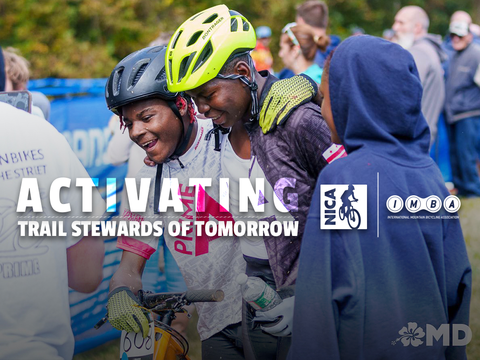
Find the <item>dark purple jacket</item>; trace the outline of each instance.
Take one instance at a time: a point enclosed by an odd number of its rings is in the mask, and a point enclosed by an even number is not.
[[[310,102],[299,107],[293,111],[288,120],[274,131],[267,134],[263,133],[258,121],[252,122],[245,125],[250,137],[252,154],[264,172],[268,182],[274,187],[278,180],[282,178],[289,178],[292,186],[295,182],[295,188],[285,188],[283,203],[288,204],[288,193],[298,193],[298,207],[289,211],[299,223],[298,237],[289,237],[282,235],[278,237],[271,236],[264,238],[271,267],[274,275],[277,288],[295,283],[297,276],[299,251],[312,196],[320,171],[327,165],[327,161],[322,157],[323,152],[332,145],[330,131],[321,114],[320,107]],[[269,73],[260,97],[260,107],[264,106],[263,101],[273,83],[279,80]]]

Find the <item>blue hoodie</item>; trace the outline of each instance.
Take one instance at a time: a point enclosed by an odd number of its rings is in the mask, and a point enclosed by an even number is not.
[[[421,111],[422,88],[413,57],[398,45],[370,36],[356,36],[343,41],[333,55],[329,72],[329,86],[334,122],[339,136],[349,155],[330,164],[320,174],[312,200],[301,249],[297,282],[292,344],[288,359],[341,359],[390,360],[465,359],[465,346],[448,347],[433,338],[433,345],[428,345],[427,323],[437,329],[443,324],[451,331],[451,324],[468,324],[471,289],[471,271],[459,219],[393,219],[388,216],[433,215],[424,209],[412,215],[405,208],[396,214],[390,213],[385,204],[391,195],[398,195],[404,200],[412,194],[424,198],[434,194],[442,200],[449,195],[437,166],[428,155],[429,130]],[[321,203],[328,200],[320,190],[320,184],[367,184],[367,230],[320,230]],[[448,213],[442,207],[434,216],[457,215]]]

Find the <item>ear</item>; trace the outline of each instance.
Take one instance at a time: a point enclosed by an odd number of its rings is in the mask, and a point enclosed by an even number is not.
[[[243,61],[240,61],[235,65],[234,72],[236,74],[245,76],[251,80],[251,71],[249,66],[247,62]]]
[[[187,102],[185,98],[181,97],[179,97],[176,102],[176,105],[182,117],[186,114],[188,109],[187,108]]]

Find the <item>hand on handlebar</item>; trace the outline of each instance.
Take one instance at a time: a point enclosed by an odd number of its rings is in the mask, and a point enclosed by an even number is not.
[[[109,293],[107,307],[109,321],[113,327],[119,330],[124,330],[128,332],[135,332],[137,333],[141,332],[144,338],[148,335],[149,329],[149,320],[146,314],[138,307],[139,303],[136,297],[128,287],[119,287]]]

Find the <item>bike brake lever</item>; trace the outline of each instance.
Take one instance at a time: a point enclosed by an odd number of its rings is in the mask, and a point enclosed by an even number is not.
[[[108,320],[108,314],[106,314],[105,317],[104,317],[98,322],[97,323],[94,327],[94,329],[98,330],[99,328],[105,324]]]
[[[178,311],[175,311],[179,313],[183,313],[187,314],[187,318],[189,318],[189,320],[192,316],[187,309],[186,310],[183,306],[181,307],[180,308]]]

